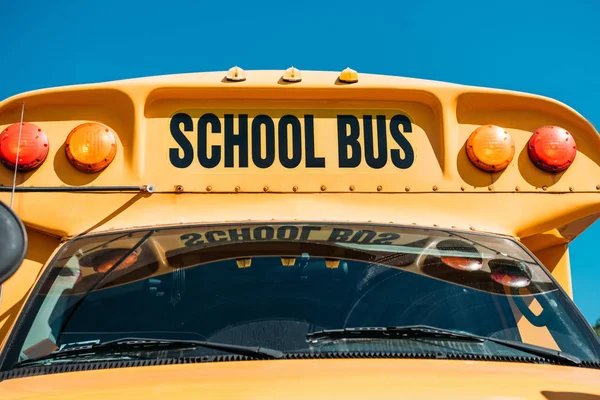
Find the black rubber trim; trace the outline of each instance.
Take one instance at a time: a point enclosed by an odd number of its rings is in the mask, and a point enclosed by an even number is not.
[[[220,355],[218,356],[189,357],[158,359],[91,362],[82,361],[65,364],[57,364],[45,366],[36,366],[19,368],[4,372],[0,372],[0,381],[5,380],[43,375],[96,370],[155,366],[221,362],[260,361],[265,359],[239,355]],[[483,355],[404,352],[326,352],[324,353],[287,353],[281,360],[339,359],[411,359],[468,360],[492,362],[513,362],[535,364],[540,364],[561,365],[539,357]],[[576,368],[585,368],[600,369],[600,362],[584,361],[581,366]],[[274,362],[279,360],[268,360]]]

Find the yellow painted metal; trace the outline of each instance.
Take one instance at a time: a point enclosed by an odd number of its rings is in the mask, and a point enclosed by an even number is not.
[[[7,336],[19,316],[22,309],[29,294],[35,283],[42,273],[43,267],[59,247],[60,241],[56,238],[27,228],[28,244],[26,258],[20,267],[10,279],[3,284],[1,289],[2,293],[0,304],[0,346],[3,346]]]
[[[229,81],[226,76],[235,76],[235,71],[174,75],[41,90],[17,95],[0,103],[0,129],[19,120],[21,103],[25,101],[25,120],[41,126],[50,139],[50,153],[45,163],[35,171],[18,174],[18,186],[128,186],[155,185],[156,193],[16,193],[15,209],[28,227],[59,237],[145,226],[232,221],[365,221],[482,231],[518,237],[542,259],[544,249],[569,242],[600,216],[600,137],[592,125],[574,110],[555,100],[530,94],[397,77],[361,74],[360,80],[350,85],[341,82],[337,72],[303,71],[300,82],[284,82],[282,71],[242,71],[243,81]],[[78,171],[66,160],[64,142],[71,129],[88,121],[103,124],[116,133],[118,150],[115,160],[102,172],[91,174]],[[546,124],[565,127],[577,142],[578,154],[573,165],[563,173],[552,174],[539,170],[529,160],[525,146],[535,129]],[[502,172],[490,173],[478,169],[468,159],[464,145],[473,130],[486,123],[500,126],[514,138],[516,152],[513,161]],[[361,159],[354,168],[340,168],[340,114],[356,120]],[[263,145],[252,155],[253,124],[263,114],[273,126],[274,160],[267,169],[257,165],[255,158],[265,159],[267,134],[264,125],[255,133]],[[240,147],[233,147],[232,166],[226,166],[225,131],[232,128],[235,134],[248,127],[247,167],[240,168]],[[184,113],[189,123],[175,124],[192,147],[193,157],[186,168],[175,167],[171,159],[185,154],[173,135],[173,116]],[[221,159],[211,169],[200,166],[198,136],[200,118],[208,114],[215,115],[206,126],[208,140],[201,153],[209,157],[213,148]],[[372,132],[374,148],[384,137],[387,162],[375,168],[367,162],[366,132]],[[282,154],[294,155],[292,125],[283,124],[286,115],[298,121],[301,141],[300,161],[291,168],[284,165]],[[566,288],[570,287],[563,262],[548,267]],[[413,149],[414,161],[406,168],[398,168],[391,159],[407,159],[406,148]],[[0,185],[11,186],[12,171],[0,167]],[[307,166],[309,158],[323,160],[323,167]],[[8,202],[10,192],[0,192],[0,200]],[[314,146],[306,145],[310,131],[314,136]],[[398,134],[405,138],[409,145],[398,143]],[[286,135],[289,146],[278,146]],[[554,232],[555,241],[548,241],[548,232]],[[382,157],[376,149],[371,156]]]
[[[155,193],[16,193],[15,209],[28,228],[29,250],[24,264],[3,286],[0,307],[0,345],[5,340],[45,264],[60,247],[60,240],[78,235],[160,225],[238,221],[373,222],[487,232],[516,237],[538,257],[570,295],[571,291],[568,244],[600,216],[600,138],[594,127],[573,109],[555,100],[529,94],[405,78],[364,74],[353,71],[338,72],[302,71],[302,81],[288,82],[283,71],[244,71],[238,68],[225,72],[174,75],[41,90],[17,95],[0,103],[0,130],[20,119],[21,103],[25,102],[24,120],[39,125],[50,138],[50,154],[40,169],[18,174],[17,186],[136,186],[154,184]],[[117,157],[103,172],[91,174],[78,171],[68,162],[63,144],[74,127],[87,122],[102,123],[117,134]],[[562,174],[548,174],[536,168],[528,158],[526,145],[535,128],[552,124],[569,130],[579,149],[574,164]],[[505,170],[493,174],[480,170],[469,161],[464,144],[475,128],[489,124],[500,126],[515,140],[515,157]],[[251,129],[254,119],[262,113],[273,123],[276,155],[270,168],[259,168],[252,158]],[[338,115],[356,117],[362,159],[355,168],[339,168]],[[226,168],[223,154],[225,125],[231,123],[237,134],[245,119],[239,115],[248,115],[248,168]],[[300,125],[302,159],[293,169],[282,164],[279,127],[285,115],[296,117]],[[198,126],[201,116],[212,113],[222,128],[219,134],[211,124],[207,146],[220,146],[221,161],[213,168],[202,168],[198,159]],[[182,152],[172,135],[171,121],[178,112],[190,116],[191,128],[183,133],[192,146],[194,156],[188,168],[176,168],[170,160],[170,151],[181,157]],[[379,169],[367,164],[365,134],[370,127],[377,138],[377,115],[383,122],[388,162]],[[410,168],[397,168],[391,161],[393,149],[406,157],[394,136],[391,123],[397,115],[409,122],[397,128],[415,153]],[[555,344],[547,332],[520,319],[519,331],[554,348]],[[406,364],[412,372],[416,365],[443,369],[441,378],[453,381],[445,375],[456,366],[412,360],[388,362]],[[324,168],[307,167],[308,148],[306,139],[311,125],[314,132],[313,158],[323,158]],[[554,366],[534,366],[514,375],[529,377],[531,373],[564,375]],[[256,377],[278,378],[281,386],[289,384],[279,372],[257,371]],[[11,186],[13,172],[0,166],[0,185]],[[515,368],[529,368],[510,364],[490,373],[502,379]],[[17,380],[4,382],[4,391],[23,392]],[[227,374],[215,372],[217,378],[233,376],[243,363],[232,363]],[[135,392],[130,379],[124,379],[120,396]],[[369,366],[363,360],[353,374],[364,377]],[[375,378],[387,361],[374,361]],[[50,386],[60,388],[56,376],[47,376]],[[252,267],[250,260],[237,260],[240,268]],[[240,166],[239,148],[234,149],[234,164]],[[0,200],[9,202],[10,193],[0,191]],[[112,382],[124,372],[107,372]],[[132,368],[130,373],[145,375],[149,371]],[[582,387],[575,378],[568,383],[575,388]],[[597,374],[582,380],[597,382]],[[293,259],[282,259],[283,265],[291,265]],[[353,361],[339,361],[349,369]],[[540,311],[537,304],[530,305],[533,312]],[[294,151],[288,140],[287,155]],[[209,372],[220,365],[203,367]],[[267,157],[261,147],[259,158]],[[331,384],[332,394],[340,388]]]

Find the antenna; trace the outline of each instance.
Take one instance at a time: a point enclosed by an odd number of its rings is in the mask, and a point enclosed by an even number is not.
[[[13,206],[15,193],[17,176],[18,171],[19,157],[20,146],[22,129],[23,124],[24,112],[25,103],[23,101],[22,103],[21,116],[20,121],[16,155],[14,172],[13,177],[12,191],[11,196],[10,207],[12,210]]]

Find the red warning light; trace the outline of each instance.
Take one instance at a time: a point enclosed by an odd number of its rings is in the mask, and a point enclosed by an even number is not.
[[[575,140],[565,129],[554,126],[545,126],[538,129],[532,136],[528,144],[528,151],[530,158],[538,168],[548,172],[560,172],[566,170],[574,161],[577,151]]]
[[[28,171],[39,167],[45,160],[49,151],[49,143],[46,134],[37,126],[33,124],[25,122],[26,123],[15,123],[6,128],[0,135],[0,162],[8,168],[13,170],[16,164],[18,171]],[[19,130],[21,130],[20,135],[20,143],[19,140]]]

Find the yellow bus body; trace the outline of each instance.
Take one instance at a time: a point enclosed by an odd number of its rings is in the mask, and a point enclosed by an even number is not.
[[[344,83],[335,72],[303,71],[301,82],[285,82],[280,71],[246,71],[244,81],[227,81],[224,72],[183,74],[40,90],[14,96],[0,103],[0,131],[19,121],[24,104],[24,120],[42,127],[49,139],[49,156],[37,170],[17,174],[17,187],[49,187],[154,186],[154,192],[117,190],[109,192],[25,192],[16,190],[13,207],[28,229],[29,250],[23,265],[3,286],[0,307],[0,344],[6,340],[31,290],[48,261],[64,241],[79,235],[161,225],[277,221],[378,223],[442,228],[450,230],[485,232],[518,238],[544,265],[564,289],[572,296],[568,244],[598,218],[600,211],[600,138],[593,126],[573,109],[552,99],[524,93],[389,76],[360,74],[357,83]],[[250,374],[240,362],[201,366],[212,383],[189,383],[202,372],[186,372],[185,365],[135,371],[104,370],[81,380],[98,386],[87,395],[96,399],[109,393],[99,388],[109,381],[115,383],[111,395],[126,399],[135,392],[130,379],[150,382],[162,375],[182,386],[176,392],[183,397],[189,385],[213,398],[267,397],[285,391],[288,383],[302,389],[286,396],[292,398],[340,395],[342,386],[345,399],[361,393],[361,384],[379,388],[366,393],[389,395],[386,384],[401,375],[412,385],[419,385],[428,376],[442,376],[448,386],[462,374],[475,376],[482,385],[461,399],[486,392],[483,382],[518,380],[525,374],[538,374],[549,382],[561,378],[563,394],[587,387],[600,395],[598,371],[563,372],[564,367],[485,364],[408,360],[388,360],[286,361],[283,367],[265,362],[250,365]],[[412,132],[403,132],[415,154],[408,168],[398,168],[390,161],[375,170],[365,162],[365,144],[361,136],[361,162],[353,168],[339,168],[335,115],[355,116],[361,133],[365,128],[365,116],[385,115],[387,120],[400,112],[411,120]],[[279,138],[278,123],[284,115],[294,115],[301,123],[302,141],[300,162],[292,168],[284,167],[280,149],[275,146],[273,162],[265,169],[253,162],[251,144],[247,150],[248,166],[240,169],[240,147],[232,146],[233,166],[226,166],[227,156],[223,138],[226,122],[239,132],[241,115],[246,115],[249,133],[255,118],[263,113],[273,120],[275,139]],[[91,174],[75,170],[65,156],[64,141],[73,128],[84,122],[101,122],[117,134],[117,158],[103,171]],[[554,174],[539,170],[527,156],[527,143],[538,126],[557,125],[569,131],[577,143],[577,159],[565,172]],[[501,172],[489,173],[476,168],[466,155],[465,142],[477,127],[489,124],[501,126],[514,138],[516,153],[510,165]],[[182,157],[182,152],[171,133],[170,120],[179,112],[191,117],[192,128],[184,133],[193,147],[193,159],[184,169],[174,166],[171,157]],[[207,145],[217,163],[213,168],[203,168],[198,161],[198,120],[204,114],[214,114],[219,121],[221,132],[212,124]],[[71,379],[70,375],[39,377],[40,399],[75,398],[81,394],[79,381],[70,384],[74,394],[53,393],[51,384]],[[24,384],[17,380],[0,383],[1,398],[31,398],[20,394]],[[13,171],[0,166],[0,185],[11,188]],[[310,389],[306,376],[322,366],[323,379]],[[241,387],[222,390],[219,385],[242,375]],[[11,191],[0,191],[0,201],[11,202]],[[306,145],[308,130],[315,132],[313,146]],[[434,386],[425,398],[440,396]],[[258,160],[270,157],[262,148]]]

